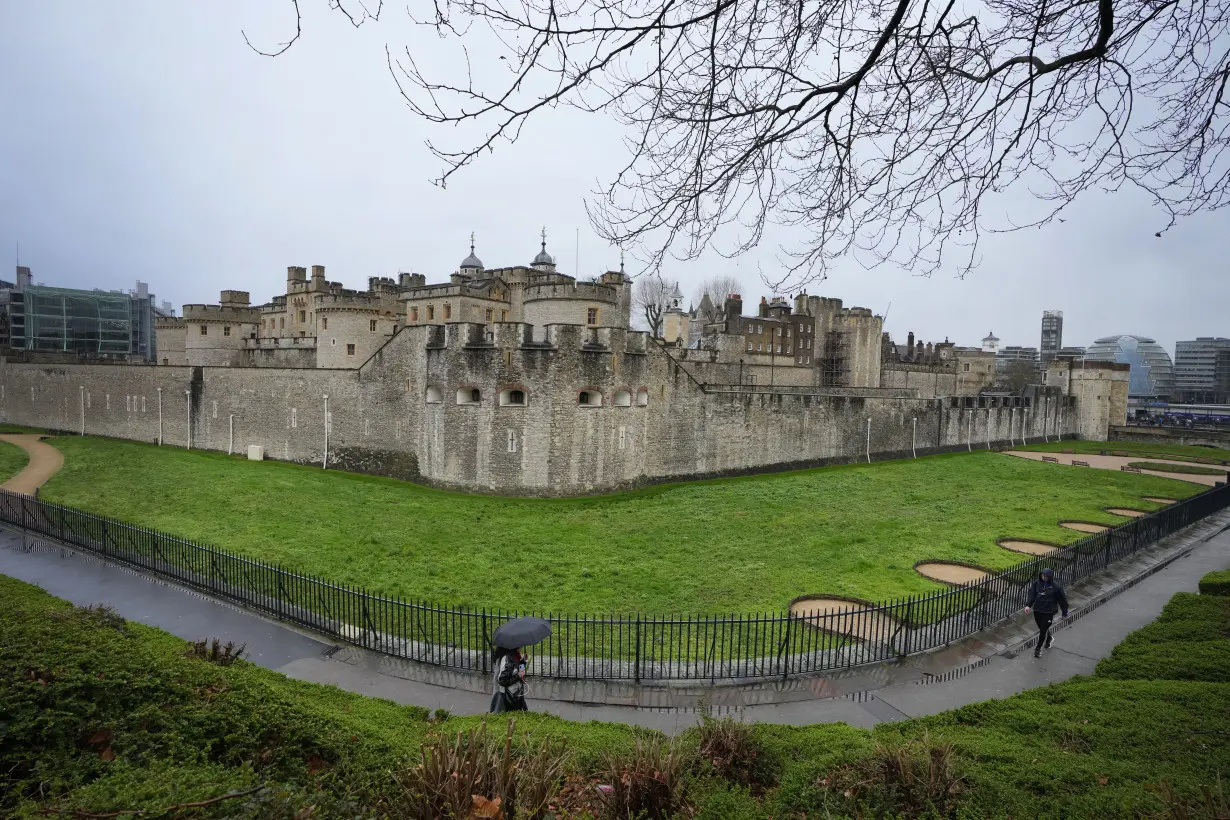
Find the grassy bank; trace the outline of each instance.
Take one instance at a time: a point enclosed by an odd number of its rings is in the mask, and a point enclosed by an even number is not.
[[[643,766],[659,773],[655,802],[680,816],[721,819],[881,816],[1132,818],[1159,816],[1177,806],[1190,812],[1173,817],[1218,817],[1190,810],[1202,789],[1230,771],[1230,738],[1224,730],[1230,695],[1221,664],[1171,663],[1178,658],[1210,657],[1230,643],[1230,600],[1179,594],[1156,623],[1130,637],[1093,676],[870,731],[840,725],[794,726],[716,724],[686,733],[671,746],[651,732],[611,724],[571,723],[539,715],[521,715],[509,757],[524,793],[529,785],[548,783],[553,817],[627,816],[605,810],[596,787],[623,773],[631,792],[648,791]],[[174,816],[251,818],[419,816],[413,796],[433,770],[445,785],[486,765],[448,756],[458,732],[473,730],[482,718],[456,719],[295,680],[241,661],[228,667],[191,655],[185,642],[157,630],[124,622],[105,610],[75,608],[21,582],[0,578],[0,813],[6,816],[147,811]],[[488,796],[498,767],[462,791]],[[506,722],[491,717],[489,736],[502,739]],[[1149,646],[1157,651],[1148,665],[1132,660]],[[218,801],[178,813],[167,807]],[[438,754],[449,764],[441,770],[429,764]]]
[[[1081,535],[1056,525],[1063,518],[1122,524],[1102,507],[1155,508],[1141,496],[1184,497],[1202,488],[1186,482],[1097,470],[1077,471],[986,452],[664,486],[594,498],[559,500],[513,499],[442,492],[392,480],[273,462],[251,462],[218,454],[87,437],[51,439],[65,453],[66,465],[41,491],[45,498],[191,538],[340,582],[400,596],[459,604],[566,612],[683,612],[780,611],[794,596],[823,592],[876,600],[940,588],[911,569],[918,560],[945,559],[1004,569],[1021,556],[996,546],[996,538],[1015,537],[1070,543]]]
[[[0,483],[14,476],[24,468],[28,462],[28,456],[23,449],[7,442],[0,441]]]
[[[1219,461],[1230,460],[1230,450],[1219,448],[1177,444],[1111,441],[1064,440],[1059,442],[1041,443],[1015,448],[1021,450],[1047,452],[1060,452],[1069,451],[1082,454],[1096,454],[1104,452],[1130,456],[1143,456],[1147,455],[1180,459],[1209,460]]]

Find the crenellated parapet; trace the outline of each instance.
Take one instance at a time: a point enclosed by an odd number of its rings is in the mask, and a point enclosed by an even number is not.
[[[575,351],[587,353],[618,353],[641,355],[648,353],[650,344],[648,332],[615,327],[593,327],[569,323],[557,323],[540,326],[522,322],[452,322],[441,325],[423,326],[417,330],[422,333],[423,346],[429,349],[468,350],[550,349],[558,351]]]

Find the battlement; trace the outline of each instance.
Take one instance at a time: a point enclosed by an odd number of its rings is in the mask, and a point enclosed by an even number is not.
[[[615,286],[593,282],[574,282],[568,283],[538,284],[527,285],[524,290],[523,300],[527,303],[547,299],[577,299],[589,301],[598,301],[614,304],[618,301],[618,291]]]
[[[381,307],[379,298],[368,293],[351,292],[347,293],[327,293],[314,295],[313,300],[314,310],[340,309],[363,310],[374,312],[379,312]]]
[[[191,304],[184,304],[182,312],[184,321],[233,321],[237,323],[254,323],[257,319],[257,309],[246,306]]]
[[[840,308],[839,315],[843,317],[870,318],[874,315],[870,309],[862,307]],[[837,300],[839,305],[841,300]]]
[[[648,350],[650,335],[646,332],[614,327],[591,327],[574,324],[551,324],[538,326],[522,322],[495,322],[491,323],[451,322],[443,325],[422,326],[425,346],[430,349],[468,350],[547,349],[559,351],[574,350],[583,352],[645,354]]]
[[[243,345],[245,349],[258,350],[285,348],[315,348],[317,344],[317,336],[297,336],[295,337],[273,337],[247,338],[243,339]]]

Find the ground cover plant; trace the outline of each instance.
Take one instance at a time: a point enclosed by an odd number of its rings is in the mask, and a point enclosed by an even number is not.
[[[0,441],[0,483],[16,475],[26,466],[28,459],[26,452],[21,448],[7,442]]]
[[[822,817],[917,817],[1218,818],[1218,778],[1230,771],[1230,740],[1223,720],[1230,711],[1230,684],[1202,679],[1162,680],[1155,669],[1140,669],[1149,679],[1131,679],[1112,657],[1096,675],[865,731],[840,724],[797,727],[710,720],[674,739],[616,724],[572,723],[542,715],[518,714],[512,727],[504,718],[429,716],[426,711],[293,680],[242,660],[223,665],[197,655],[189,643],[152,628],[126,623],[106,608],[75,608],[29,585],[0,576],[0,815],[23,817],[145,812],[157,816],[268,818],[349,817],[494,817],[514,803],[527,817],[626,817],[631,806],[651,817],[740,819]],[[1224,638],[1230,618],[1225,599],[1179,594],[1156,622],[1124,641],[1194,646]],[[164,810],[190,803],[208,803],[181,813]]]
[[[1023,556],[996,546],[996,539],[1011,536],[1066,544],[1083,536],[1056,524],[1066,518],[1120,525],[1124,519],[1102,511],[1104,507],[1157,508],[1141,496],[1184,497],[1204,489],[1189,482],[1101,470],[1075,471],[986,451],[901,461],[672,485],[584,499],[516,499],[443,492],[389,479],[101,438],[63,437],[49,440],[65,453],[65,465],[40,492],[43,497],[377,592],[460,605],[569,613],[702,613],[781,611],[796,596],[816,593],[845,595],[874,601],[942,588],[913,571],[914,563],[927,558],[966,562],[993,569],[1014,566]]]
[[[1207,475],[1226,477],[1227,468],[1216,468],[1193,464],[1180,464],[1151,461],[1130,462],[1128,466],[1144,470],[1164,471],[1178,474]]]
[[[1230,449],[1192,445],[1164,443],[1113,441],[1064,440],[1046,443],[1046,442],[1012,448],[1018,450],[1048,452],[1060,452],[1069,451],[1080,454],[1116,453],[1131,456],[1153,456],[1166,458],[1220,461],[1230,461]]]

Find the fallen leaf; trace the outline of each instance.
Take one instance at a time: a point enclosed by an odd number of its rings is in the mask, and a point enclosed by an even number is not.
[[[500,806],[503,799],[497,797],[492,800],[476,794],[472,796],[472,806],[470,816],[471,820],[500,820],[503,816]]]
[[[1097,775],[1097,780],[1100,785],[1107,785],[1109,781],[1108,776]]]
[[[111,748],[108,747],[102,751],[99,756],[101,760],[105,762],[109,762],[115,760],[115,754]]]
[[[319,755],[313,754],[308,758],[307,765],[309,773],[315,774],[325,767],[323,761]]]

